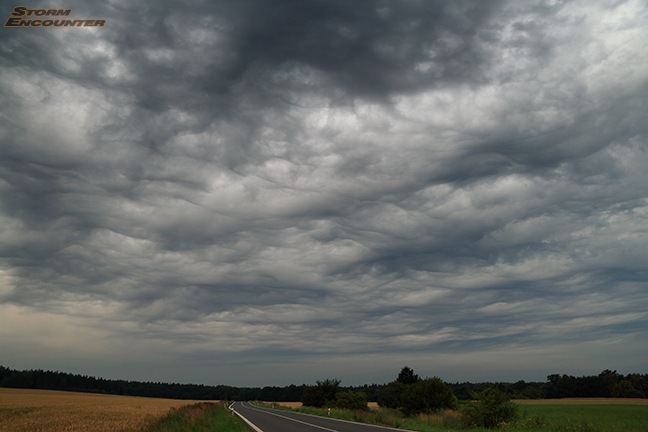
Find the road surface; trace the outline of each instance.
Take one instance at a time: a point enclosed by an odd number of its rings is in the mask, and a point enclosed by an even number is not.
[[[394,431],[407,432],[404,430],[344,421],[281,410],[260,407],[252,405],[247,402],[236,402],[231,405],[231,409],[241,417],[255,432],[321,432],[325,431],[332,432],[385,432]]]

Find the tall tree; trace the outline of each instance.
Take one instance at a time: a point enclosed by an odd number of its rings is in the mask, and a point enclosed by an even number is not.
[[[401,369],[396,381],[405,384],[413,384],[420,380],[419,376],[409,367],[406,366]]]

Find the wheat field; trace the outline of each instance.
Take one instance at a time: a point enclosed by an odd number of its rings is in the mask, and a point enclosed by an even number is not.
[[[157,419],[163,416],[171,409],[195,403],[200,401],[150,398],[82,393],[40,390],[0,388],[0,432],[136,432]]]

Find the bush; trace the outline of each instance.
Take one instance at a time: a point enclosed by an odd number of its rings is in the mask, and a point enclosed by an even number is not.
[[[473,395],[473,397],[476,401],[466,403],[461,410],[462,414],[462,421],[466,427],[475,427],[496,428],[517,418],[517,406],[511,402],[510,397],[498,387],[494,386]]]
[[[407,389],[407,385],[397,381],[393,381],[385,386],[380,392],[378,396],[378,402],[379,406],[386,408],[390,408],[397,409],[402,406],[402,396],[406,389]]]
[[[407,386],[406,390],[402,393],[402,404],[400,408],[403,413],[407,416],[423,413],[429,414],[443,410],[455,408],[457,404],[457,400],[449,386],[438,377],[420,380],[413,384]]]
[[[337,408],[343,409],[356,410],[368,410],[367,402],[367,398],[365,394],[361,392],[345,391],[337,393],[335,400],[330,403],[330,406]]]
[[[309,386],[304,389],[302,400],[303,406],[322,407],[327,403],[335,400],[339,390],[340,380],[327,379],[323,381],[316,381],[316,386]]]
[[[399,409],[404,415],[409,416],[421,413],[433,413],[445,409],[455,408],[457,404],[457,400],[450,387],[439,378],[435,378],[419,379],[412,383],[406,384],[397,380],[386,385],[379,395],[378,402],[381,407]]]

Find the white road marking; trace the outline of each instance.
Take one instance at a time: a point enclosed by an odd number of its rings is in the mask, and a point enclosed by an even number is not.
[[[272,415],[289,420],[302,424],[309,426],[310,426],[331,432],[341,432],[338,430],[332,429],[317,425],[316,425],[299,420],[285,416],[279,414],[264,410],[259,409],[254,407],[250,404],[249,408],[247,409],[250,409],[268,414]]]

